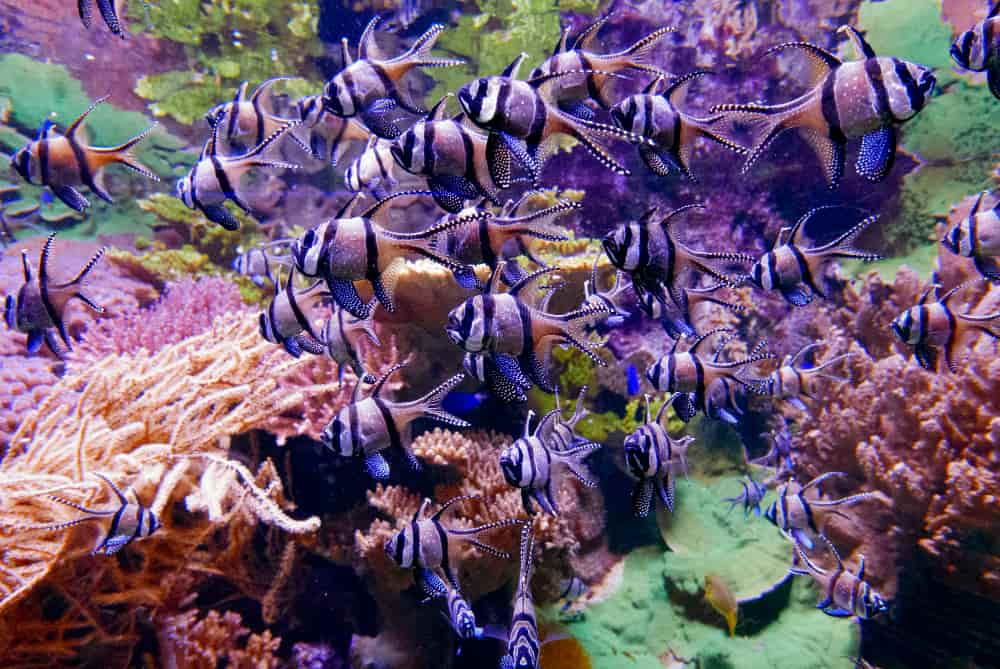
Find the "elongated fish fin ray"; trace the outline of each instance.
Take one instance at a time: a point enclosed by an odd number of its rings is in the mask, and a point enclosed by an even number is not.
[[[717,334],[725,334],[730,336],[734,333],[731,329],[725,328],[714,328],[699,336],[691,345],[688,350],[689,353],[696,355],[699,348],[703,343],[711,337]],[[679,338],[674,344],[675,346],[680,342]]]
[[[510,287],[508,293],[514,296],[518,296],[520,292],[529,287],[536,282],[542,277],[546,275],[560,270],[559,266],[548,266],[540,269],[526,276]]]
[[[520,565],[518,585],[518,590],[519,594],[526,594],[530,596],[531,587],[530,585],[533,571],[534,555],[534,536],[532,523],[524,523],[522,527],[520,539]]]
[[[575,39],[572,45],[572,50],[589,49],[601,28],[608,22],[611,16],[606,14],[600,17],[591,23],[580,32]],[[567,50],[564,47],[563,51]]]
[[[59,503],[70,507],[87,514],[98,517],[105,516],[111,516],[117,514],[117,509],[111,510],[103,510],[91,509],[70,500],[54,495],[47,495],[48,498]]]
[[[676,400],[681,397],[682,393],[673,393],[661,406],[652,422],[660,424],[663,416],[668,408],[673,405]],[[647,397],[647,403],[648,401],[648,395]]]
[[[567,50],[567,43],[570,32],[570,26],[562,27],[560,38],[557,42],[551,54],[553,57]]]
[[[816,477],[804,485],[801,490],[802,493],[816,486],[833,477],[846,477],[848,473],[837,471],[833,471],[822,474]]]
[[[500,75],[502,77],[507,77],[515,79],[518,78],[519,71],[523,63],[527,58],[529,54],[522,52],[509,64],[504,68]]]
[[[445,28],[442,24],[434,24],[422,35],[417,39],[408,51],[398,57],[383,63],[392,78],[397,79],[411,69],[417,67],[450,67],[464,65],[466,61],[459,59],[439,59],[430,57],[430,53],[438,38]]]
[[[571,473],[583,484],[588,487],[596,487],[599,482],[584,461],[594,452],[602,448],[601,444],[594,442],[586,442],[567,450],[559,452],[557,456],[563,461]]]
[[[787,234],[783,236],[781,232],[774,246],[776,247],[785,244],[796,245],[801,246],[803,242],[802,235],[806,224],[820,212],[840,208],[835,205],[826,205],[811,209],[798,219],[794,225],[790,228],[782,228],[782,232],[788,230]]]
[[[452,93],[445,93],[434,105],[428,112],[425,119],[429,122],[439,121],[444,120],[447,110],[447,102],[455,95]]]
[[[110,94],[106,94],[96,100],[79,116],[74,120],[64,133],[64,136],[68,138],[73,138],[76,133],[80,128],[90,114],[101,104],[105,102],[110,98]]]
[[[128,501],[124,493],[105,475],[95,471],[90,473],[99,478],[110,487],[118,499],[121,505],[124,506],[128,504]]]
[[[272,88],[274,84],[280,81],[294,80],[300,78],[293,76],[276,76],[263,81],[253,92],[250,99],[258,108],[263,108],[263,106],[270,106],[272,97]]]
[[[370,397],[378,398],[383,387],[387,380],[395,373],[406,366],[405,362],[401,363],[398,363],[390,367],[375,383],[370,393]]]
[[[813,44],[805,42],[789,42],[774,46],[767,50],[764,55],[773,55],[789,49],[797,49],[802,51],[809,57],[812,67],[810,79],[810,85],[815,85],[831,72],[843,64],[842,60],[830,52]]]
[[[348,200],[334,216],[335,219],[342,219],[351,217],[353,210],[357,203],[364,199],[364,195],[361,193],[356,193]]]
[[[842,35],[846,34],[854,46],[860,59],[875,59],[877,55],[874,50],[857,29],[849,25],[843,25],[838,28],[837,32]]]
[[[387,204],[401,197],[420,196],[418,195],[431,196],[435,195],[432,191],[424,190],[406,190],[390,194],[378,200],[360,215],[361,218],[371,219]]]
[[[879,218],[876,214],[865,218],[840,236],[824,246],[809,252],[839,258],[856,258],[868,262],[879,260],[881,255],[856,249],[852,245],[854,240]]]
[[[977,278],[960,283],[948,291],[943,295],[939,297],[938,302],[943,305],[948,306],[951,300],[966,289],[970,287],[981,283],[983,279]]]
[[[381,60],[381,54],[374,40],[374,34],[375,30],[382,20],[381,16],[377,14],[368,22],[359,40],[358,47],[358,55],[359,59]]]
[[[704,76],[711,75],[712,72],[705,70],[696,70],[684,75],[673,79],[668,85],[662,96],[670,102],[675,107],[682,103],[687,87],[694,81]],[[660,78],[652,82],[662,81]]]
[[[469,423],[446,411],[441,404],[447,394],[465,379],[465,373],[460,373],[453,376],[421,398],[417,401],[422,407],[424,415],[439,421],[455,427],[469,427]]]

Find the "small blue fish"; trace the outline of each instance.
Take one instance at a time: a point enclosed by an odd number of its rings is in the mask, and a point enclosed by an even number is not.
[[[640,381],[638,372],[636,367],[634,364],[630,364],[626,370],[627,382],[627,393],[630,397],[636,395],[640,390]]]
[[[444,398],[442,405],[447,412],[463,415],[468,414],[478,409],[489,396],[486,392],[480,391],[473,393],[458,391],[453,391]]]

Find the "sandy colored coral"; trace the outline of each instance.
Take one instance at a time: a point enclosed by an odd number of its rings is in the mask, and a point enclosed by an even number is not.
[[[179,669],[214,669],[224,662],[235,669],[277,669],[281,664],[275,654],[282,639],[272,637],[268,630],[259,635],[251,633],[242,623],[242,618],[238,613],[231,611],[221,614],[213,609],[200,618],[196,609],[166,618],[160,632],[161,656],[165,665]]]

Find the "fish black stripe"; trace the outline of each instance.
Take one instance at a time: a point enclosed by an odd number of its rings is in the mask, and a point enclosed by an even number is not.
[[[779,497],[782,520],[782,531],[783,529],[786,533],[790,528],[788,512],[788,504],[787,497],[788,495],[787,484],[782,490]]]
[[[267,310],[267,325],[270,335],[275,338],[279,336],[277,332],[276,324],[277,322],[275,310],[276,308],[276,300],[272,299]]]
[[[49,184],[49,149],[48,140],[42,139],[38,144],[40,182],[48,187]],[[28,150],[23,154],[22,167],[24,173],[28,175],[28,179],[30,183],[30,156]]]
[[[391,447],[402,448],[399,431],[391,410],[383,400],[376,397],[373,400],[381,415],[389,438]]]
[[[74,155],[77,165],[81,182],[90,188],[96,193],[98,190],[94,182],[92,173],[86,159],[86,153],[76,140],[75,135],[65,137]]]
[[[950,308],[946,305],[942,305],[942,308],[948,321],[948,336],[945,344],[948,362],[954,362],[952,357],[954,352],[953,348],[957,337],[957,322],[955,317]]]
[[[479,79],[475,97],[471,101],[469,105],[471,114],[474,118],[478,118],[482,110],[483,101],[488,93],[489,86],[484,79]]]
[[[805,514],[808,526],[813,532],[820,533],[815,523],[813,511],[809,502],[805,498],[802,492],[798,492],[796,496]]]
[[[465,339],[471,336],[472,326],[475,316],[475,310],[472,308],[471,303],[468,303],[463,310],[462,319],[460,326],[460,332]],[[488,296],[484,296],[484,303]]]
[[[973,257],[976,253],[976,248],[979,244],[978,237],[978,216],[968,216],[969,228],[968,232],[969,244],[969,257]]]
[[[236,200],[236,196],[224,167],[219,159],[213,155],[210,159],[216,179],[221,191],[226,198]]]
[[[435,158],[436,149],[435,144],[435,125],[432,121],[424,124],[424,158],[424,173],[430,175],[434,174]]]
[[[144,510],[141,505],[137,505],[136,516],[137,522],[135,531],[133,532],[132,539],[135,539],[141,537],[144,524],[143,525],[144,515]]]
[[[361,455],[363,452],[362,444],[360,442],[358,404],[353,402],[348,406],[348,416],[350,437],[350,441],[353,455]]]
[[[406,542],[405,532],[400,532],[397,536],[395,547],[395,560],[397,564],[403,565],[404,554]],[[411,522],[411,527],[415,536],[418,533],[416,528],[417,524],[416,522]]]
[[[402,154],[402,160],[403,166],[409,169],[413,167],[413,157],[416,138],[416,133],[412,131],[406,134],[406,137],[403,143]],[[426,167],[421,172],[425,174],[427,173]]]
[[[644,271],[649,263],[649,247],[650,241],[648,229],[643,225],[638,226],[638,239],[636,240],[638,251],[638,255],[634,270],[639,271]]]
[[[478,227],[478,231],[482,261],[490,267],[496,267],[497,256],[492,247],[490,236],[490,220],[484,217],[479,220]]]
[[[648,95],[642,97],[643,107],[643,126],[639,130],[644,137],[652,137],[656,134],[653,122],[653,95]],[[636,131],[633,115],[633,120],[629,129],[632,131]]]
[[[600,102],[601,100],[599,87],[595,79],[595,74],[593,71],[593,66],[583,52],[578,50],[576,54],[579,61],[581,70],[587,71],[586,78],[586,86],[589,97],[596,101]]]
[[[675,273],[677,270],[677,250],[674,242],[668,233],[664,237],[667,251],[666,258],[667,263],[666,266],[665,278],[668,291],[672,298],[676,280]]]
[[[263,112],[260,107],[259,100],[255,98],[252,103],[255,114],[256,124],[256,137],[254,146],[259,146],[265,138],[265,117]]]
[[[357,91],[356,83],[350,71],[350,66],[341,72],[342,77],[344,82],[344,86],[347,90],[354,108],[353,111],[355,115],[359,112],[359,108],[360,98]]]
[[[123,515],[127,507],[128,506],[124,504],[119,507],[111,521],[109,528],[102,545],[106,545],[111,538],[117,535],[122,515]]]
[[[843,139],[844,135],[840,123],[840,117],[836,95],[836,85],[839,75],[838,71],[835,70],[827,75],[823,83],[821,97],[821,110],[824,118],[829,128],[829,134],[832,139]]]
[[[544,101],[538,93],[534,91],[533,100],[534,106],[532,119],[526,139],[527,145],[536,151],[544,137],[545,128],[548,117],[548,110]]]
[[[904,87],[912,110],[918,110],[922,108],[926,102],[924,94],[911,74],[905,62],[894,58],[893,61],[896,75]]]
[[[365,246],[366,278],[370,280],[377,279],[380,275],[378,267],[378,257],[379,253],[376,233],[370,220],[364,219],[363,223],[365,234]]]
[[[293,283],[290,278],[285,288],[289,304],[298,325],[308,334],[311,330],[311,324],[308,318],[303,312],[297,302],[295,296],[295,292]]]
[[[707,413],[707,395],[705,385],[705,375],[704,368],[700,360],[696,355],[691,356],[696,372],[696,386],[695,395],[696,405]]]
[[[447,530],[443,526],[439,520],[431,520],[435,529],[441,550],[441,566],[450,581],[452,574],[450,564],[448,540]]]
[[[826,596],[826,600],[839,607],[839,603],[835,601],[836,586],[840,578],[845,573],[845,569],[839,565],[830,580],[827,589]]]
[[[532,317],[530,309],[521,300],[516,300],[516,305],[521,322],[522,334],[522,354],[529,351],[534,351],[535,345],[533,336]]]
[[[877,59],[867,59],[864,64],[865,72],[872,92],[875,96],[875,111],[878,117],[883,120],[890,119],[899,121],[893,115],[881,68],[881,62]]]
[[[795,245],[789,245],[789,248],[795,259],[799,269],[802,281],[817,293],[823,294],[824,291],[820,290],[816,285],[807,261],[803,253]]]
[[[491,124],[497,124],[497,114],[502,119],[508,118],[507,107],[508,101],[513,87],[510,80],[502,79],[497,79],[498,84],[493,117],[490,121]],[[486,86],[487,92],[490,87]]]
[[[382,84],[385,90],[385,95],[381,97],[390,98],[399,101],[399,95],[395,84],[383,67],[373,62],[368,61],[368,65],[376,75]]]
[[[535,483],[538,471],[534,456],[534,449],[529,441],[525,441],[525,449],[529,467],[529,478],[525,486],[532,489],[535,487]]]
[[[467,130],[459,123],[454,123],[458,131],[462,141],[465,161],[464,172],[467,179],[479,185],[476,170],[473,142],[471,137]]]
[[[673,140],[672,151],[679,156],[681,147],[682,137],[682,117],[679,111],[672,110],[673,112]]]
[[[496,314],[496,305],[494,296],[486,294],[483,298],[483,319],[481,336],[483,349],[487,349],[490,344],[490,334],[493,330],[494,322]]]

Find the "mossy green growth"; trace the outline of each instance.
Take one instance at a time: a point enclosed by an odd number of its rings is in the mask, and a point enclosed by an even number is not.
[[[259,226],[255,220],[231,204],[227,205],[240,222],[239,232],[231,232],[210,221],[199,211],[188,208],[178,199],[169,195],[158,193],[137,202],[140,208],[159,219],[163,225],[177,229],[198,251],[207,255],[215,263],[227,267],[239,252],[239,248],[250,248],[260,241]]]
[[[881,3],[863,3],[859,15],[859,22],[873,48],[881,55],[898,57],[933,67],[938,80],[938,93],[918,115],[902,127],[902,146],[924,164],[904,178],[899,213],[894,219],[883,221],[881,225],[889,248],[902,253],[925,243],[933,233],[936,219],[947,215],[951,206],[966,196],[989,187],[996,155],[1000,152],[1000,127],[995,121],[995,101],[986,88],[956,76],[949,55],[952,29],[941,20],[941,0],[891,0]]]
[[[928,280],[935,268],[939,254],[939,244],[935,242],[915,247],[908,254],[889,258],[873,263],[862,263],[854,260],[844,264],[844,275],[852,277],[860,278],[872,271],[876,271],[885,283],[892,283],[899,269],[906,266],[917,272],[921,279]]]
[[[201,0],[164,0],[149,6],[150,35],[183,44],[189,61],[189,68],[144,77],[137,83],[136,94],[154,102],[153,109],[155,115],[168,115],[180,122],[189,124],[202,117],[209,108],[221,101],[231,99],[241,80],[249,81],[255,85],[271,77],[294,74],[305,78],[282,83],[283,89],[293,96],[313,94],[322,88],[322,78],[314,59],[322,53],[322,46],[316,35],[318,20],[318,4],[309,0],[228,0],[206,3]]]
[[[207,255],[199,252],[189,244],[177,249],[160,249],[137,254],[117,249],[108,250],[108,258],[112,263],[125,267],[132,273],[155,285],[160,286],[186,278],[209,274],[219,274],[219,269],[213,265]]]

